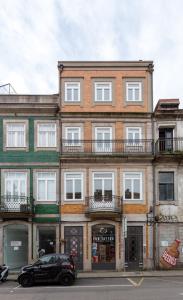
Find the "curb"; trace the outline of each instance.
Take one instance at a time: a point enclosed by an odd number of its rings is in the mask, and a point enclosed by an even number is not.
[[[168,270],[167,272],[157,273],[132,273],[112,273],[90,273],[91,274],[85,273],[79,273],[77,277],[79,279],[88,279],[105,278],[133,278],[138,277],[151,278],[158,277],[156,278],[167,277],[183,277],[183,271],[179,273],[175,272],[176,273],[172,272],[171,273]],[[18,274],[10,274],[7,280],[8,281],[17,281]]]

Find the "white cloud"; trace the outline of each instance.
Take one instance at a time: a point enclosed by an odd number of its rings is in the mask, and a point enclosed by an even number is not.
[[[112,0],[26,0],[1,0],[0,21],[0,43],[1,49],[0,64],[1,68],[0,83],[10,82],[19,93],[54,93],[58,91],[57,60],[118,60],[151,59],[155,61],[154,84],[154,96],[155,102],[160,98],[178,97],[183,100],[183,92],[181,78],[181,72],[183,65],[182,55],[183,51],[183,37],[182,33],[183,23],[182,13],[183,9],[183,1],[175,0],[173,3],[165,0]]]

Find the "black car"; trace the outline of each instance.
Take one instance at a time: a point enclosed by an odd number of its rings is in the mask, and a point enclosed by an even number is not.
[[[33,285],[35,283],[50,283],[57,282],[61,284],[66,286],[71,285],[74,283],[76,276],[76,272],[74,262],[71,256],[63,254],[48,254],[50,255],[45,255],[40,258],[39,259],[39,260],[32,264],[27,266],[23,267],[17,279],[20,285],[24,287],[29,287]]]

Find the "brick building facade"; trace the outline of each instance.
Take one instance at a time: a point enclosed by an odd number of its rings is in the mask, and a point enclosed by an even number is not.
[[[153,114],[153,61],[107,62],[65,62],[58,62],[59,80],[59,93],[54,95],[0,95],[0,175],[1,179],[0,230],[0,263],[7,263],[11,269],[16,269],[36,259],[39,248],[44,248],[46,253],[61,251],[72,254],[79,270],[133,270],[159,267],[159,258],[163,250],[175,238],[182,238],[182,202],[181,198],[182,168],[182,146],[181,141],[182,119],[182,110],[178,109],[178,100],[160,100]],[[182,253],[178,263],[180,267],[182,259]]]
[[[77,258],[79,268],[84,270],[107,269],[120,270],[124,268],[133,269],[152,267],[152,229],[146,225],[146,214],[152,204],[152,160],[153,156],[152,137],[152,76],[153,66],[152,62],[59,62],[58,66],[60,73],[60,102],[62,141],[61,150],[61,224],[65,245],[62,246],[62,250],[70,250]]]

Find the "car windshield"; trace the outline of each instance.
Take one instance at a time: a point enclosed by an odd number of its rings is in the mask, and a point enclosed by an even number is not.
[[[54,257],[49,255],[50,256],[44,256],[42,257],[35,263],[36,265],[45,264],[53,263],[54,261]]]

